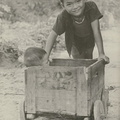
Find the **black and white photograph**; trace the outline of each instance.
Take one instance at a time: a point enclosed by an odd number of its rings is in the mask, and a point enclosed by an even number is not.
[[[120,120],[120,14],[120,0],[0,0],[0,120]]]

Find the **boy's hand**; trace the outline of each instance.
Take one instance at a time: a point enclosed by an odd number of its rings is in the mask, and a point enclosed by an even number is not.
[[[47,60],[43,62],[43,66],[49,66],[49,61]]]
[[[43,58],[43,66],[48,66],[49,64],[49,58],[47,54],[45,54]]]
[[[98,60],[99,60],[103,59],[105,62],[105,64],[108,64],[110,61],[108,57],[105,55],[103,54],[99,56]]]
[[[43,58],[43,66],[49,66],[50,62],[52,62],[52,59],[47,56],[49,55],[45,54],[45,56]]]

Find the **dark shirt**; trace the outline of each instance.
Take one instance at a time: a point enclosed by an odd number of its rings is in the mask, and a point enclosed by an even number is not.
[[[71,40],[67,40],[66,45],[68,49],[71,49],[72,44],[74,44],[79,51],[89,48],[95,47],[94,46],[95,42],[93,33],[91,23],[97,19],[99,19],[103,17],[103,16],[98,9],[97,5],[93,2],[90,1],[85,3],[85,7],[84,12],[85,18],[83,22],[84,23],[79,24],[75,23],[72,18],[71,15],[64,10],[63,12],[58,15],[56,22],[53,27],[53,30],[59,35],[63,34],[64,32],[68,31],[70,32],[66,35],[66,39],[73,39]],[[67,21],[70,20],[69,24],[67,24]],[[72,37],[70,35],[73,34],[74,37]],[[70,50],[68,50],[68,51],[70,55]],[[69,30],[69,29],[74,29],[70,31]],[[68,36],[69,36],[70,36],[69,38]],[[66,17],[67,16],[69,17]]]

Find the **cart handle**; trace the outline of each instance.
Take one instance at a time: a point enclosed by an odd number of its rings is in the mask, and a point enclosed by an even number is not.
[[[107,62],[103,59],[98,60],[98,58],[96,58],[92,60],[102,61],[101,62],[105,65],[110,63]]]

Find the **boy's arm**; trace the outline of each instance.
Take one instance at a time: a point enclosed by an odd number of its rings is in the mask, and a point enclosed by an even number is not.
[[[48,37],[46,44],[45,51],[48,53],[44,56],[44,60],[46,60],[43,62],[47,63],[51,52],[52,48],[57,37],[58,36],[57,33],[52,30],[49,36]]]
[[[105,56],[103,44],[103,41],[100,29],[99,20],[97,19],[91,23],[92,27],[95,40],[98,50],[99,55],[99,59],[104,59],[106,63],[109,63],[109,58],[106,56]]]

